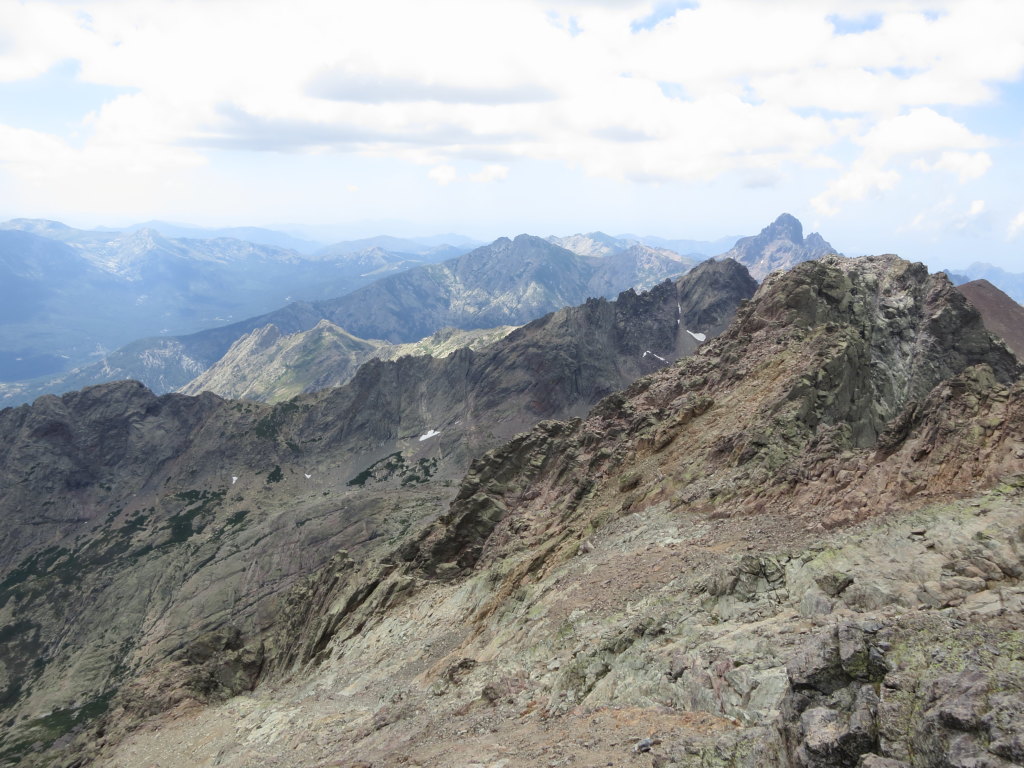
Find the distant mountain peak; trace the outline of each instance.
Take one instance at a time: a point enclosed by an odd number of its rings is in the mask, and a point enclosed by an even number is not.
[[[743,238],[737,241],[733,248],[718,258],[733,258],[745,265],[757,280],[762,280],[770,273],[779,269],[789,269],[799,263],[837,252],[819,233],[811,233],[804,237],[802,223],[789,213],[783,213],[757,235]]]
[[[802,223],[795,217],[788,213],[782,213],[769,225],[762,230],[761,234],[770,236],[773,239],[786,239],[799,244],[804,242]]]

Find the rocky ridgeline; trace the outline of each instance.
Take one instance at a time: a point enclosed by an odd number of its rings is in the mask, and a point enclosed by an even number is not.
[[[1024,761],[1024,677],[1021,498],[1024,481],[1024,388],[1016,361],[945,278],[891,256],[850,260],[832,257],[768,279],[724,334],[692,356],[605,399],[583,420],[547,421],[473,462],[446,514],[377,561],[341,556],[293,592],[277,628],[265,638],[262,684],[250,695],[131,736],[100,763],[120,767],[188,739],[184,757],[197,763],[216,753],[221,765],[242,766],[256,754],[267,765],[377,764],[526,766],[633,759],[647,766],[882,766],[982,765],[1005,768]]]
[[[599,404],[587,419],[570,426],[546,424],[474,465],[447,517],[431,536],[450,537],[464,518],[480,517],[481,492],[493,503],[508,507],[507,493],[534,497],[501,517],[503,530],[513,525],[519,513],[549,515],[552,503],[567,508],[608,489],[625,494],[624,511],[660,501],[725,517],[768,510],[801,513],[810,526],[831,527],[949,492],[970,492],[1022,467],[1020,365],[1004,345],[985,330],[978,314],[942,275],[929,276],[924,268],[889,256],[854,260],[831,257],[771,277],[723,335],[681,364],[644,379]],[[528,456],[518,456],[520,443],[532,446]],[[508,466],[522,468],[510,481]]]
[[[7,523],[0,533],[0,702],[11,725],[0,743],[0,757],[9,761],[37,754],[39,764],[53,765],[59,758],[44,747],[64,748],[105,712],[121,712],[104,726],[109,739],[136,720],[188,701],[214,701],[250,688],[262,669],[280,669],[289,642],[273,640],[287,591],[344,549],[356,567],[375,562],[434,519],[450,502],[471,459],[545,417],[566,418],[586,411],[596,400],[697,347],[694,327],[711,337],[727,325],[736,307],[756,286],[735,262],[710,262],[678,281],[663,283],[650,293],[625,292],[618,301],[596,300],[543,317],[481,352],[464,349],[445,358],[413,357],[364,365],[348,385],[270,406],[215,397],[157,396],[136,382],[116,382],[0,411],[0,489]]]

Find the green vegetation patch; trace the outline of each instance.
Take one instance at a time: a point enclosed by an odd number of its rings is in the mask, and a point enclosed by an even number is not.
[[[17,764],[26,756],[51,746],[59,739],[68,734],[81,732],[94,720],[102,715],[108,710],[115,691],[111,690],[91,700],[81,707],[58,709],[43,717],[32,720],[17,728],[0,735],[0,764],[7,765]]]
[[[406,464],[401,452],[396,452],[379,460],[362,471],[345,485],[362,487],[371,479],[377,482],[388,479],[407,465]]]
[[[279,465],[275,465],[274,469],[270,472],[267,478],[267,483],[276,483],[280,482],[283,478],[283,473]]]
[[[168,518],[165,527],[170,530],[170,537],[166,544],[174,544],[183,542],[202,530],[202,527],[197,528],[195,522],[199,517],[214,511],[222,502],[226,494],[226,490],[212,491],[203,489],[186,491],[175,494],[174,498],[185,501],[187,506],[180,512]]]
[[[402,471],[402,485],[420,484],[428,482],[431,477],[436,473],[438,462],[436,457],[428,458],[421,458],[412,467]]]

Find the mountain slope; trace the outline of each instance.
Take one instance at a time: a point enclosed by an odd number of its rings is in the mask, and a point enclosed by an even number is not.
[[[836,253],[835,249],[817,233],[812,233],[804,237],[801,223],[795,217],[784,213],[755,236],[742,238],[726,253],[722,254],[721,258],[732,258],[745,265],[756,280],[762,280],[771,272],[780,269],[789,269],[801,262],[818,258],[825,255]]]
[[[342,550],[361,560],[385,556],[409,530],[419,530],[450,503],[471,459],[545,417],[567,417],[583,412],[600,397],[697,345],[688,328],[699,327],[709,335],[725,326],[739,302],[755,290],[751,277],[735,262],[709,262],[675,283],[662,283],[649,293],[626,292],[615,302],[597,300],[538,319],[481,352],[463,349],[445,358],[411,357],[365,364],[348,385],[271,406],[223,400],[215,396],[154,395],[136,382],[114,382],[0,412],[0,490],[6,522],[0,533],[0,663],[0,707],[20,725],[0,735],[0,758],[27,760],[36,742],[48,745],[117,704],[140,716],[191,699],[213,699],[252,687],[265,653],[243,646],[268,632],[290,587]],[[178,668],[217,657],[212,676]],[[53,766],[55,753],[39,753],[38,761]]]
[[[370,359],[395,360],[405,355],[429,355],[443,358],[464,347],[475,349],[495,342],[515,329],[511,326],[476,331],[442,330],[418,342],[394,345],[376,340],[364,340],[353,336],[327,320],[321,320],[313,329],[285,336],[273,325],[264,326],[239,339],[219,361],[179,390],[183,394],[197,395],[207,390],[223,397],[279,402],[300,394],[343,385],[352,378],[359,366]]]
[[[1020,650],[1024,549],[1018,528],[1024,449],[1024,388],[1018,363],[984,329],[977,313],[945,279],[892,257],[847,260],[831,257],[767,279],[727,331],[694,356],[640,380],[574,422],[547,421],[474,462],[447,513],[376,562],[343,554],[292,592],[264,648],[262,682],[250,696],[164,718],[105,753],[100,765],[125,766],[180,744],[187,760],[242,767],[256,754],[263,763],[311,766],[328,763],[549,765],[571,752],[582,765],[630,760],[662,766],[916,766],[974,764],[1008,768],[1020,761],[1024,666]],[[989,487],[990,494],[955,502]]]
[[[957,270],[954,282],[961,283],[979,280],[987,280],[1011,297],[1015,302],[1024,303],[1024,274],[1018,273],[1012,273],[987,263],[975,262],[966,268]]]
[[[987,329],[1002,338],[1019,359],[1024,360],[1024,307],[1014,301],[1003,292],[986,280],[982,279],[961,284],[956,287],[980,312]]]

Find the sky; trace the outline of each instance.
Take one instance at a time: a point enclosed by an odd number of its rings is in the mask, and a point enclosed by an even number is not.
[[[158,219],[204,226],[269,226],[330,240],[385,234],[408,236],[455,232],[486,241],[523,232],[542,235],[595,231],[700,239],[755,233],[785,210],[848,254],[893,252],[940,268],[985,261],[1024,273],[1024,2],[1018,0],[718,0],[636,2],[625,0],[141,0],[102,2],[0,0],[0,218],[47,218],[86,228]]]

